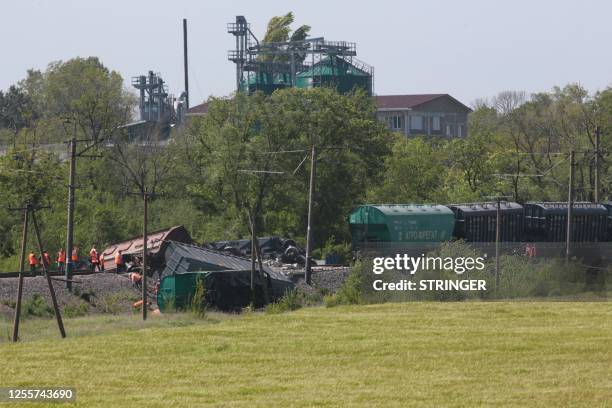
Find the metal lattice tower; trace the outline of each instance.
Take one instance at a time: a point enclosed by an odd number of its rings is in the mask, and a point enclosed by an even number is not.
[[[132,86],[140,91],[140,99],[139,103],[140,119],[144,121],[164,122],[173,120],[174,111],[173,104],[174,100],[173,96],[168,94],[167,86],[158,72],[156,75],[153,71],[149,71],[147,76],[132,77]]]
[[[340,76],[348,74],[347,67],[358,70],[365,77],[369,76],[366,87],[371,94],[373,90],[373,68],[355,58],[356,54],[356,43],[341,41],[327,41],[323,37],[309,38],[299,41],[277,42],[260,42],[252,32],[248,23],[244,16],[236,16],[236,22],[227,24],[227,32],[235,36],[236,42],[236,49],[228,51],[228,59],[236,64],[236,88],[238,92],[244,88],[249,92],[255,91],[262,87],[269,91],[279,88],[293,86],[300,86],[297,80],[298,74],[303,78],[309,75],[308,86],[313,87],[330,84],[330,80],[323,78],[323,69],[317,67],[324,63],[327,68],[326,76]]]

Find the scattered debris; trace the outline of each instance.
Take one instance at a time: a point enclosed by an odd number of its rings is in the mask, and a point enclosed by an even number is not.
[[[261,237],[257,239],[261,252],[263,260],[274,260],[285,263],[297,263],[301,265],[305,265],[305,251],[297,245],[295,241],[291,239],[282,238],[277,236]],[[250,257],[251,251],[251,240],[243,239],[242,240],[224,241],[213,242],[204,245],[204,247],[218,251],[239,256],[245,256]]]

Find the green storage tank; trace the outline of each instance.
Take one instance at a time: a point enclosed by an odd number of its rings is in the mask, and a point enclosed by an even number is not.
[[[241,90],[248,93],[253,93],[257,91],[261,91],[266,94],[272,94],[275,90],[289,87],[291,83],[291,79],[289,74],[275,73],[254,73],[250,76],[241,82]]]
[[[441,205],[397,204],[387,204],[383,205],[363,205],[355,209],[352,213],[349,221],[353,245],[362,242],[402,242],[427,243],[451,240],[454,227],[454,213],[448,207]]]
[[[356,88],[362,88],[372,95],[372,68],[361,62],[362,69],[339,57],[335,56],[326,58],[317,63],[311,68],[301,72],[296,75],[296,87],[301,88],[326,87],[331,87],[336,88],[339,93],[346,93],[350,92]]]

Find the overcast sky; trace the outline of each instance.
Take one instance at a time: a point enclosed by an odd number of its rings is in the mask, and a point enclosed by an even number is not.
[[[449,93],[468,105],[480,97],[490,97],[503,90],[523,90],[529,93],[549,90],[556,85],[578,82],[592,92],[612,85],[612,22],[612,2],[603,0],[557,1],[495,0],[346,1],[316,0],[300,1],[236,1],[226,0],[204,1],[128,1],[9,0],[0,2],[0,37],[3,43],[0,67],[0,89],[4,89],[24,77],[28,68],[44,69],[50,61],[64,60],[77,56],[98,56],[106,66],[120,72],[129,85],[129,78],[153,70],[161,73],[172,93],[179,95],[183,88],[182,45],[182,17],[188,18],[191,102],[192,106],[212,95],[227,95],[235,89],[235,67],[227,58],[227,50],[234,46],[233,37],[226,32],[226,23],[234,21],[236,15],[245,15],[256,35],[262,38],[269,17],[293,11],[296,18],[295,26],[306,24],[312,25],[311,35],[328,39],[357,42],[357,57],[375,67],[375,93],[380,94],[429,93]]]

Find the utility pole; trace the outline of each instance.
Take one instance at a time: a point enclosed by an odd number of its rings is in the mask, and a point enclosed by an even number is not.
[[[98,140],[94,139],[85,139],[77,140],[77,122],[75,118],[65,118],[64,124],[74,123],[72,137],[69,143],[70,165],[68,191],[67,231],[66,240],[66,253],[67,257],[65,271],[65,276],[66,286],[68,290],[72,291],[72,275],[73,267],[72,258],[74,227],[75,193],[76,185],[76,157],[85,157],[94,158],[103,156],[97,155],[84,155],[88,150],[97,145]],[[77,141],[86,142],[94,142],[81,151],[77,153]]]
[[[18,285],[18,289],[12,336],[12,341],[17,343],[18,337],[22,298],[25,260],[25,256],[27,241],[29,217],[29,204],[26,204],[25,208],[21,208],[24,212],[24,220],[22,237],[21,248],[20,261]]]
[[[595,149],[596,147],[595,162],[595,184],[594,201],[599,204],[600,198],[599,194],[600,188],[600,130],[599,126],[596,126],[595,130],[596,144]]]
[[[251,302],[252,307],[254,308],[256,299],[255,290],[255,279],[256,259],[257,253],[255,245],[256,236],[254,222],[249,210],[248,214],[251,232],[251,263],[250,280]]]
[[[17,342],[19,338],[19,329],[23,291],[25,258],[28,234],[29,220],[29,214],[32,213],[32,219],[38,247],[41,255],[41,263],[50,293],[59,330],[62,338],[66,337],[65,331],[59,307],[52,282],[48,272],[48,266],[45,261],[43,256],[44,250],[36,218],[35,211],[41,209],[50,207],[34,207],[27,202],[24,207],[10,210],[24,211],[24,221],[20,262],[19,278],[13,329],[12,341]]]
[[[501,202],[501,198],[498,197],[496,201],[497,201],[496,210],[496,230],[495,255],[496,259],[495,264],[495,289],[496,295],[498,292],[499,283],[500,277],[500,253],[501,231],[501,207],[500,209]]]
[[[185,96],[186,110],[189,109],[189,93],[188,70],[188,58],[187,25],[187,19],[183,18],[183,37],[184,59],[184,72],[185,92]]]
[[[494,201],[496,204],[496,219],[495,242],[495,293],[497,294],[499,286],[501,270],[500,264],[501,248],[501,242],[502,236],[501,231],[501,222],[502,218],[501,209],[501,202],[504,201],[504,202],[509,198],[506,196],[497,195],[495,196],[488,196],[487,198]]]
[[[313,238],[312,233],[313,211],[312,212],[313,206],[315,183],[316,172],[317,152],[316,145],[312,144],[311,161],[310,177],[309,186],[308,216],[306,247],[305,281],[309,286],[311,283],[311,258],[312,242]]]
[[[257,239],[254,240],[257,257],[259,270],[259,277],[261,281],[262,285],[264,299],[264,303],[267,304],[269,303],[268,280],[265,275],[265,272],[263,266],[261,250]]]
[[[61,337],[65,339],[66,335],[62,318],[51,279],[48,272],[48,266],[42,256],[44,251],[36,217],[35,209],[32,209],[32,219],[37,242],[39,250],[41,255],[42,265],[45,277],[47,281],[54,310],[56,319],[60,333]]]
[[[70,166],[69,175],[68,196],[67,221],[66,251],[66,258],[65,271],[66,287],[70,292],[72,289],[72,271],[73,267],[72,260],[73,242],[74,220],[75,192],[76,154],[76,146],[77,142],[76,137],[76,120],[74,120],[74,127],[73,136],[69,144],[70,156]]]
[[[142,268],[142,317],[143,321],[147,319],[147,252],[148,230],[148,205],[149,193],[145,190],[143,193],[144,208],[143,215],[143,245]]]
[[[566,260],[566,264],[569,261],[571,254],[572,225],[573,205],[573,182],[574,174],[575,158],[575,154],[574,150],[570,150],[570,161],[568,194],[567,213],[566,243],[566,252],[565,256]]]
[[[141,192],[128,192],[127,194],[141,197],[143,200],[143,248],[141,269],[142,275],[141,281],[142,289],[141,293],[142,307],[142,319],[147,320],[147,306],[148,296],[147,287],[148,251],[148,203],[151,198],[155,198],[158,194],[148,192],[146,187],[142,187]]]

